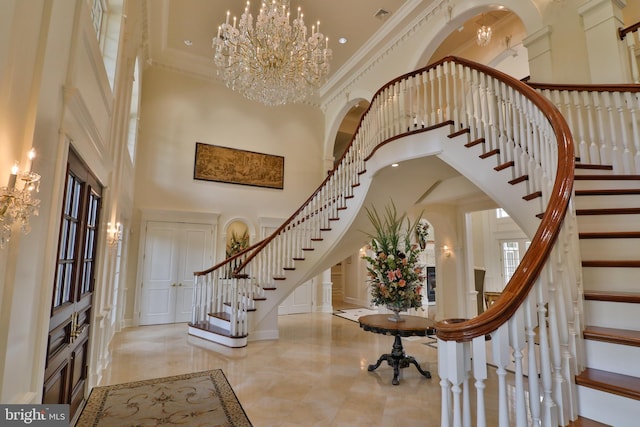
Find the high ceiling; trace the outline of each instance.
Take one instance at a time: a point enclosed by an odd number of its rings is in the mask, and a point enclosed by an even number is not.
[[[147,32],[148,43],[147,60],[153,64],[205,77],[215,77],[216,72],[213,60],[212,38],[216,36],[218,26],[225,21],[227,11],[240,18],[246,3],[239,0],[148,0],[146,4],[148,17]],[[294,0],[290,2],[292,14],[296,12],[299,5],[302,9],[305,23],[310,31],[313,24],[320,20],[320,30],[329,40],[329,45],[333,52],[333,59],[331,63],[331,74],[337,70],[372,36],[383,26],[390,16],[398,10],[407,0]],[[251,0],[251,10],[255,20],[260,4],[260,0]],[[348,40],[346,44],[337,43],[341,36]]]

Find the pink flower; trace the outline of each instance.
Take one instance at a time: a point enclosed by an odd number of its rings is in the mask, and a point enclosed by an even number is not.
[[[398,278],[402,278],[402,273],[400,269],[397,269],[395,272],[396,277]]]
[[[388,272],[387,273],[387,278],[392,281],[395,280],[396,276],[396,271],[390,271]]]
[[[406,283],[404,279],[401,279],[399,282],[399,286],[401,287],[405,287],[406,285]]]

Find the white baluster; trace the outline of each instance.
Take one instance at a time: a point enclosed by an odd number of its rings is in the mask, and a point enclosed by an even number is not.
[[[540,419],[541,415],[541,408],[537,361],[537,347],[535,342],[536,338],[536,330],[538,326],[537,318],[535,308],[535,295],[530,294],[524,305],[524,315],[527,339],[528,351],[528,372],[527,372],[529,391],[529,405],[531,416],[531,425],[536,426],[541,425]]]
[[[628,130],[628,125],[631,121],[629,106],[625,106],[622,92],[615,92],[612,94],[617,114],[617,120],[612,119],[612,123],[614,120],[620,132],[620,139],[622,146],[622,151],[621,155],[622,159],[622,171],[626,174],[631,174],[635,173],[635,169],[633,161],[633,156],[630,149],[630,145]]]
[[[508,398],[506,377],[507,373],[506,369],[510,362],[508,324],[504,324],[491,334],[492,353],[493,361],[497,368],[498,384],[498,427],[509,427],[509,402]]]
[[[508,322],[509,328],[509,338],[513,353],[513,357],[515,362],[514,378],[515,386],[515,394],[514,405],[516,426],[527,427],[527,421],[523,366],[522,362],[525,345],[525,335],[523,313],[523,309],[521,306]]]
[[[626,39],[629,55],[629,59],[631,67],[631,71],[633,80],[633,82],[637,84],[640,83],[640,73],[638,67],[638,63],[635,52],[636,38],[633,32],[629,32],[631,33],[627,33],[625,39]],[[638,34],[640,38],[640,30],[637,30]]]
[[[565,91],[565,101],[568,108],[574,107],[576,117],[578,118],[577,129],[571,129],[573,135],[578,137],[577,143],[579,148],[578,150],[580,154],[580,162],[586,164],[591,163],[591,157],[589,154],[589,148],[585,136],[586,135],[584,123],[584,113],[581,107],[580,100],[580,93],[577,91]],[[573,104],[571,104],[571,99],[573,100]]]
[[[595,127],[595,120],[592,113],[593,108],[592,107],[589,95],[589,92],[585,91],[582,94],[583,103],[585,107],[585,119],[587,123],[588,128],[589,144],[589,157],[590,163],[595,164],[603,164],[600,160],[600,151],[598,145],[596,144]]]
[[[609,92],[594,92],[594,96],[600,96],[604,102],[605,107],[608,113],[608,119],[609,129],[602,129],[601,132],[608,134],[610,141],[610,147],[607,146],[610,162],[614,171],[621,172],[623,168],[622,163],[622,151],[620,146],[622,142],[618,138],[618,130],[615,125],[619,122],[616,119],[614,105],[613,94]]]
[[[638,122],[637,112],[640,106],[640,95],[636,93],[625,92],[625,101],[631,117],[630,121],[632,126],[632,138],[634,146],[633,162],[634,168],[633,173],[637,174],[640,173],[640,132]]]
[[[486,343],[485,336],[473,338],[472,344],[473,352],[473,357],[472,361],[473,365],[473,372],[475,380],[476,398],[476,427],[486,427],[486,418],[485,397],[484,393],[485,387],[485,383],[487,379],[487,366]]]
[[[542,388],[542,399],[541,406],[542,410],[541,417],[543,427],[558,427],[558,409],[553,399],[553,388],[552,367],[549,344],[546,310],[545,306],[548,302],[548,291],[545,283],[540,277],[536,283],[535,288],[536,292],[538,316],[538,322],[540,326],[538,330],[539,336],[540,370],[540,376]]]

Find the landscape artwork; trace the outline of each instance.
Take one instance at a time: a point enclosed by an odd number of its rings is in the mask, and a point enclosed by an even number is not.
[[[283,189],[284,181],[284,157],[201,143],[197,142],[195,154],[194,179],[279,189]]]

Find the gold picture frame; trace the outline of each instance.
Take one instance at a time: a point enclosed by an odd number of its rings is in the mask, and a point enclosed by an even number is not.
[[[284,189],[284,157],[275,155],[266,154],[197,142],[195,152],[194,179],[277,189]]]

